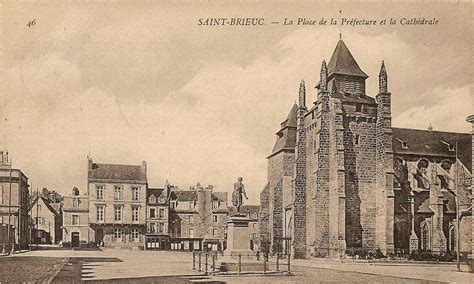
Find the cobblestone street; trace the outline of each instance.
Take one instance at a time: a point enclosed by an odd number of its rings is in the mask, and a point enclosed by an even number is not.
[[[11,282],[20,283],[45,280],[49,278],[60,268],[67,258],[61,257],[33,257],[13,256],[8,257],[0,257],[0,283],[6,283]]]
[[[245,283],[372,283],[473,283],[473,274],[455,271],[455,265],[433,265],[413,264],[407,265],[389,264],[353,263],[342,263],[325,260],[293,260],[292,276],[275,275],[205,276],[201,273],[192,270],[192,253],[156,251],[140,251],[107,249],[102,251],[56,250],[50,250],[26,252],[15,256],[0,258],[0,279],[2,283],[8,282],[51,281],[55,283],[65,283],[83,281],[89,281],[133,283],[183,283],[190,282]]]

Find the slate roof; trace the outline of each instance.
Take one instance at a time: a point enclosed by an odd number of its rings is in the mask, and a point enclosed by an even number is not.
[[[192,201],[197,200],[197,192],[195,191],[173,191],[173,196],[179,200],[177,201]]]
[[[359,103],[369,104],[373,105],[377,105],[377,104],[374,98],[364,94],[358,94],[344,93],[344,94],[339,91],[337,91],[331,94],[332,98],[337,98],[341,100],[342,102]]]
[[[138,165],[128,165],[108,164],[92,163],[92,168],[89,172],[89,179],[109,180],[124,181],[132,181],[147,182],[146,175],[142,170],[142,166]]]
[[[284,150],[294,151],[296,143],[296,120],[298,105],[294,104],[287,117],[281,124],[281,129],[277,133],[277,141],[276,141],[271,154],[268,157],[268,158]]]
[[[43,201],[43,202],[46,206],[54,215],[58,215],[60,212],[60,203],[52,203],[49,199],[45,197],[41,194],[38,194],[29,208],[30,211],[33,207],[38,201],[38,195]]]
[[[286,119],[281,124],[281,129],[283,129],[287,127],[295,127],[296,129],[297,123],[297,111],[298,107],[295,103],[292,107],[292,108],[288,114]]]
[[[157,200],[157,204],[158,202],[158,198],[164,193],[164,189],[162,188],[148,188],[147,193],[147,203],[149,203],[149,197],[153,194]],[[165,198],[167,198],[166,195]],[[166,201],[168,201],[167,199]]]
[[[356,76],[361,77],[368,78],[368,75],[362,71],[349,50],[341,38],[338,42],[334,51],[328,64],[328,76],[331,76],[333,74],[338,74]]]
[[[214,192],[213,191],[212,196],[217,198],[218,199],[222,201],[227,202],[228,198],[228,193],[226,192]]]
[[[454,158],[455,156],[455,151],[450,151],[449,146],[445,142],[453,146],[458,142],[458,157],[463,164],[471,171],[472,165],[471,161],[472,157],[471,135],[466,133],[457,133],[414,129],[398,128],[392,128],[393,132],[392,145],[395,154],[410,154],[424,156],[438,156]],[[408,147],[404,149],[400,140],[406,142]]]

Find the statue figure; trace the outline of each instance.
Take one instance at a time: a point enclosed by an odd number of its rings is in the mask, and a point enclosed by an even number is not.
[[[239,177],[237,182],[234,183],[234,190],[232,194],[232,201],[233,205],[237,208],[237,213],[240,213],[240,207],[242,206],[243,202],[243,198],[244,196],[247,200],[248,198],[245,191],[244,185],[242,182],[242,177]]]

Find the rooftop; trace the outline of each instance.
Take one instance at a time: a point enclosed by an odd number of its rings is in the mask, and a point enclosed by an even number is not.
[[[106,164],[94,163],[90,161],[88,176],[89,179],[104,180],[124,181],[143,182],[147,181],[146,173],[146,169],[143,169],[144,165],[128,165],[110,164]]]
[[[332,74],[337,74],[354,76],[368,78],[368,75],[364,72],[361,69],[347,47],[344,42],[340,39],[337,44],[335,49],[328,64],[328,74],[329,78]]]

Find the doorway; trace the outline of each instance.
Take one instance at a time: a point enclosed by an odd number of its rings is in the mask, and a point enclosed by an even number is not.
[[[79,239],[79,232],[72,232],[71,235],[71,246],[74,247],[79,247],[80,242]]]
[[[95,241],[97,245],[102,246],[104,235],[103,229],[97,229],[96,232],[96,239]]]

